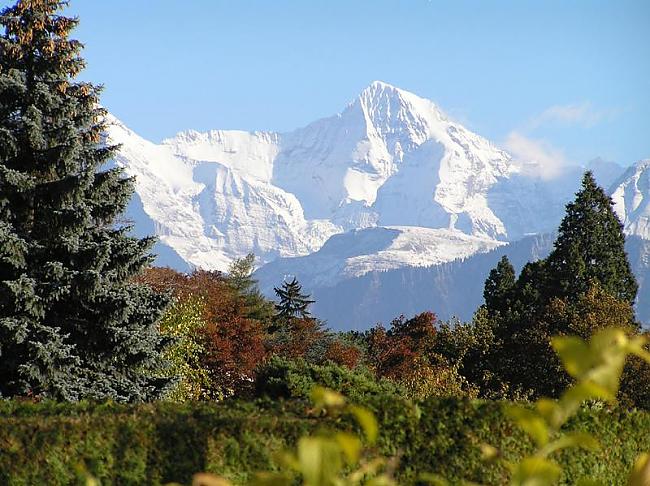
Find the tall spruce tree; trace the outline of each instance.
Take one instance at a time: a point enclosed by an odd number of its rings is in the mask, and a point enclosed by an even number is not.
[[[302,287],[294,276],[291,282],[284,281],[280,288],[273,288],[280,301],[276,304],[276,317],[281,319],[304,318],[309,318],[311,315],[308,307],[316,301],[310,300],[308,295],[302,293]]]
[[[574,300],[589,289],[591,280],[597,281],[604,290],[617,299],[633,303],[636,297],[638,286],[630,267],[624,247],[625,239],[622,226],[613,209],[613,203],[602,188],[597,185],[591,172],[586,172],[583,178],[581,190],[576,194],[575,200],[567,205],[566,214],[559,228],[559,233],[554,245],[554,249],[547,259],[548,283],[547,292],[552,296]]]
[[[166,304],[166,298],[143,286],[130,283],[129,279],[152,260],[148,253],[153,241],[128,236],[129,228],[115,225],[115,217],[124,210],[133,192],[133,182],[118,169],[102,170],[102,166],[114,155],[116,148],[103,143],[105,111],[98,106],[100,87],[75,80],[85,63],[80,56],[82,45],[68,36],[78,21],[59,14],[68,2],[57,0],[22,0],[0,12],[0,211],[0,396],[31,395],[73,400],[85,397],[130,401],[145,400],[160,396],[170,380],[160,377],[161,351],[165,344],[156,323]]]
[[[551,337],[559,334],[570,335],[578,333],[585,339],[603,325],[623,327],[634,333],[636,328],[632,306],[638,288],[625,253],[622,227],[613,210],[611,200],[595,182],[591,173],[587,171],[574,201],[569,203],[551,254],[546,259],[526,264],[513,287],[510,283],[510,272],[503,259],[491,273],[484,291],[490,326],[496,338],[484,360],[486,369],[497,379],[490,383],[507,390],[511,397],[519,393],[531,396],[558,396],[571,382],[550,344]],[[617,308],[617,312],[610,315],[603,311],[607,308]],[[508,305],[504,307],[502,293],[509,296]],[[597,307],[597,302],[607,302],[606,307]]]
[[[514,290],[516,282],[516,277],[514,269],[508,258],[504,255],[495,268],[491,270],[489,275],[485,283],[483,296],[488,314],[493,315],[497,313],[504,314],[509,308],[512,302]]]

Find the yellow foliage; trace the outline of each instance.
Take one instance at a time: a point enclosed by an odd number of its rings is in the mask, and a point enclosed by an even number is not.
[[[199,365],[199,359],[203,349],[197,339],[196,331],[204,325],[203,314],[203,301],[199,298],[192,298],[185,300],[177,300],[171,306],[160,321],[160,329],[162,334],[175,338],[175,342],[168,348],[164,357],[172,363],[171,373],[175,376],[179,376],[180,380],[176,387],[167,398],[176,401],[195,400],[205,398],[207,386],[209,382],[208,372]]]

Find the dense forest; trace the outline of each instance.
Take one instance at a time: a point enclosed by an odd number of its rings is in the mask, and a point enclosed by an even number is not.
[[[414,316],[397,316],[387,325],[370,323],[364,332],[335,332],[310,312],[311,298],[296,278],[278,283],[274,302],[262,296],[253,277],[254,255],[234,261],[227,273],[197,270],[189,274],[150,266],[152,239],[137,239],[117,220],[133,193],[133,182],[119,170],[102,168],[120,148],[104,144],[104,110],[99,103],[100,87],[75,79],[84,66],[80,43],[68,37],[77,22],[58,13],[65,3],[57,0],[23,0],[1,12],[0,63],[0,398],[0,478],[4,484],[66,484],[76,481],[134,484],[191,481],[192,475],[206,470],[237,482],[251,481],[256,470],[274,471],[256,479],[259,484],[380,484],[458,481],[524,484],[572,483],[591,473],[604,484],[622,484],[638,454],[650,448],[650,365],[647,360],[648,337],[636,320],[633,308],[638,289],[624,249],[625,238],[609,198],[588,172],[567,210],[549,257],[526,265],[518,275],[505,256],[484,281],[484,301],[469,322],[439,322],[434,309]],[[555,463],[548,458],[556,449],[543,449],[559,436],[557,450],[576,445],[592,451],[563,451]],[[648,481],[648,457],[639,461],[631,480]],[[194,484],[226,484],[218,476],[196,475]],[[298,455],[275,459],[272,453],[293,447],[298,440]],[[587,432],[598,437],[604,449],[597,450]],[[306,435],[323,428],[343,432],[324,432],[310,438]],[[583,435],[563,435],[569,426]]]

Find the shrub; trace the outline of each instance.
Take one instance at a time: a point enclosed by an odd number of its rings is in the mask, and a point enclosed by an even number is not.
[[[294,361],[274,355],[258,372],[255,384],[255,391],[257,396],[265,396],[271,398],[294,398],[305,399],[309,397],[314,386],[317,385],[338,391],[348,397],[351,402],[358,403],[367,403],[370,399],[379,395],[398,396],[401,390],[393,384],[385,380],[376,380],[370,372],[362,370],[353,370],[332,363],[321,365],[312,364],[300,359]]]

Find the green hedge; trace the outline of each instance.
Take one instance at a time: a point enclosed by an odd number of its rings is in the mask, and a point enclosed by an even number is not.
[[[105,484],[158,484],[174,481],[187,484],[195,471],[209,471],[222,474],[241,484],[254,470],[272,470],[274,453],[285,446],[294,444],[299,436],[323,426],[348,427],[348,422],[337,424],[310,416],[305,401],[266,401],[254,402],[174,404],[162,402],[144,405],[23,403],[15,401],[0,401],[0,485],[55,485],[82,484],[79,470],[84,467]],[[503,448],[512,459],[530,446],[523,436],[503,415],[499,403],[446,399],[430,400],[415,407],[395,398],[378,397],[367,404],[376,411],[382,425],[379,449],[384,454],[401,454],[399,478],[404,483],[412,483],[418,472],[436,472],[458,482],[460,478],[501,485],[506,479],[504,468],[484,463],[480,458],[478,444],[487,443]],[[650,448],[650,413],[617,410],[585,409],[569,424],[569,428],[592,432],[604,444],[601,452],[574,451],[558,458],[566,467],[565,482],[571,484],[581,476],[593,474],[606,484],[623,484],[637,454]]]
[[[291,399],[300,398],[309,399],[312,389],[317,385],[339,391],[352,403],[365,403],[377,396],[397,396],[404,395],[405,391],[392,382],[384,379],[376,379],[370,371],[359,369],[353,370],[331,363],[320,365],[307,362],[301,359],[291,360],[274,355],[267,363],[258,370],[255,385],[255,397],[262,397]]]

